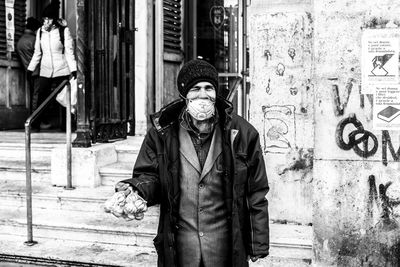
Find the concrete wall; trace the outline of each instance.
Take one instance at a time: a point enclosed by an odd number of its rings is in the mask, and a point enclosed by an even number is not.
[[[270,203],[270,215],[272,220],[280,222],[291,222],[307,224],[312,222],[312,170],[313,144],[314,137],[313,130],[313,95],[312,72],[313,30],[312,7],[309,1],[267,1],[252,1],[248,11],[248,19],[250,58],[250,78],[251,86],[250,93],[249,120],[257,129],[261,136],[261,144],[264,150],[267,169],[271,190],[268,196]]]
[[[274,0],[270,1],[252,0],[249,9],[248,18],[250,57],[250,121],[260,131],[271,188],[269,196],[271,219],[278,221],[293,221],[299,223],[313,223],[315,266],[333,265],[338,266],[386,266],[398,266],[400,256],[400,202],[399,157],[396,153],[400,143],[399,131],[384,132],[372,129],[372,95],[362,95],[359,89],[361,74],[361,38],[363,29],[370,26],[382,28],[393,18],[395,26],[399,25],[400,3],[392,1],[344,0],[320,0],[316,1],[286,0]],[[338,144],[341,138],[347,143],[349,132],[354,130],[355,126],[346,126],[343,131],[337,130],[338,125],[345,126],[346,119],[371,132],[366,148],[360,143],[358,151],[341,149]],[[334,90],[338,91],[341,106],[335,104]],[[393,150],[385,149],[392,142]],[[370,155],[363,154],[363,150],[368,150]]]
[[[315,72],[313,80],[315,87],[315,133],[313,182],[314,186],[313,220],[314,232],[314,249],[317,263],[333,264],[341,266],[398,266],[400,255],[400,231],[398,223],[399,211],[395,203],[400,198],[399,183],[399,166],[387,152],[389,162],[386,167],[382,162],[382,135],[382,131],[372,130],[372,106],[368,96],[360,94],[359,87],[361,74],[361,44],[362,28],[377,22],[379,27],[385,27],[386,22],[400,15],[400,3],[392,1],[336,0],[314,1],[314,22]],[[358,155],[352,150],[342,150],[334,139],[343,136],[346,143],[349,131],[354,130],[354,126],[347,126],[342,134],[336,129],[342,119],[351,117],[353,112],[360,123],[378,139],[374,142],[378,147],[377,152],[373,151],[374,140],[369,136],[368,147],[371,155],[367,158]],[[348,101],[341,115],[334,112],[338,110],[334,103],[333,86],[337,86],[341,103]],[[397,151],[399,136],[399,132],[389,132],[393,145]],[[388,185],[386,194],[383,190],[380,199],[379,186],[383,189]],[[366,150],[361,143],[360,148]],[[389,186],[388,182],[394,183]]]

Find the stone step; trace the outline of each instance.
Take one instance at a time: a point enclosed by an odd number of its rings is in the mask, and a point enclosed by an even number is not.
[[[279,259],[300,261],[306,263],[311,262],[312,256],[312,227],[305,225],[277,224],[270,222],[270,255],[279,261]]]
[[[118,182],[122,180],[131,178],[132,175],[133,165],[132,163],[124,162],[118,162],[116,163],[110,164],[100,168],[99,172],[101,177],[102,185],[111,186],[115,185]]]
[[[26,154],[25,145],[18,143],[0,143],[0,161],[7,160],[16,160],[25,162],[25,158]],[[59,146],[63,146],[60,144],[31,144],[31,162],[51,162],[51,152],[54,147]]]
[[[66,134],[61,132],[55,131],[49,131],[36,133],[31,133],[31,144],[62,144],[66,142]],[[22,130],[12,130],[8,131],[0,131],[0,144],[7,143],[12,143],[25,144],[25,132]],[[75,138],[77,133],[71,133],[72,140],[76,139]]]
[[[86,266],[132,266],[153,267],[157,265],[157,256],[154,248],[143,247],[127,245],[108,244],[86,241],[76,241],[64,240],[50,236],[46,237],[39,237],[35,236],[34,239],[38,244],[31,246],[27,246],[23,243],[27,240],[25,236],[6,234],[0,234],[0,258],[1,266],[12,267],[30,266]]]
[[[0,180],[26,180],[25,153],[25,133],[22,131],[0,131]],[[50,180],[51,164],[51,157],[52,149],[65,145],[65,133],[50,132],[48,133],[31,133],[31,154],[32,170],[31,174],[32,180],[41,182]],[[76,134],[72,134],[72,138],[75,138]]]
[[[128,221],[112,216],[111,214],[98,212],[79,212],[75,211],[42,209],[33,208],[33,232],[34,238],[45,238],[56,237],[62,240],[108,244],[145,247],[152,248],[153,246],[152,239],[155,238],[158,221],[157,211],[153,211],[151,215],[147,213],[142,221]],[[306,263],[311,261],[312,255],[312,227],[308,226],[274,224],[270,224],[271,241],[270,244],[270,256],[276,259],[300,261]],[[19,208],[1,207],[0,213],[4,215],[0,219],[0,234],[12,233],[17,236],[26,236],[26,212],[25,208]]]
[[[136,160],[138,154],[142,143],[144,138],[144,137],[140,136],[134,137],[128,137],[127,140],[122,141],[115,144],[115,148],[117,152],[118,158],[118,162],[122,162],[129,163],[133,165]]]
[[[153,249],[152,240],[155,236],[158,222],[159,207],[150,207],[143,221],[126,221],[103,212],[102,204],[104,199],[98,202],[93,203],[93,196],[85,195],[87,199],[68,197],[60,195],[46,198],[44,194],[33,194],[33,230],[34,240],[49,239],[54,237],[63,242],[86,242],[95,246],[129,246]],[[253,265],[256,266],[305,266],[310,263],[312,256],[312,227],[308,226],[281,224],[270,223],[271,232],[270,257],[259,261],[268,265]],[[23,196],[18,197],[14,195],[20,203],[13,206],[13,200],[4,201],[4,197],[0,195],[0,201],[5,204],[0,209],[1,216],[0,221],[0,236],[10,234],[22,239],[26,234],[26,217],[25,200]],[[56,202],[59,196],[59,203]],[[103,187],[107,191],[107,187]]]
[[[25,246],[26,237],[5,234],[0,234],[0,260],[5,267],[21,267],[26,262],[30,267],[33,264],[41,266],[87,266],[92,263],[98,266],[134,266],[153,267],[157,265],[157,256],[154,248],[108,244],[88,242],[70,241],[51,238],[45,238],[37,237],[33,239],[39,243],[33,246]],[[250,262],[249,267],[263,267],[267,266],[280,267],[306,267],[311,265],[311,259],[303,259],[283,258],[269,255],[267,258],[261,259],[255,263]],[[11,262],[19,262],[14,264]]]
[[[272,267],[307,267],[311,266],[312,260],[310,259],[302,259],[290,258],[271,256],[261,259],[254,263],[252,262],[249,263],[249,267],[267,267],[265,266]]]
[[[32,204],[34,208],[54,210],[94,212],[104,213],[104,202],[114,194],[114,186],[102,186],[94,188],[78,187],[73,190],[66,190],[62,187],[57,187],[53,186],[48,183],[38,183],[32,182]],[[25,181],[5,180],[0,180],[0,201],[3,207],[24,208],[26,207],[26,188]],[[158,207],[150,207],[146,214],[150,216],[159,216],[159,211]]]
[[[146,214],[144,219],[140,221],[135,220],[129,221],[116,217],[111,214],[103,212],[90,212],[67,210],[58,210],[33,208],[32,212],[33,216],[33,233],[34,237],[48,238],[52,237],[64,240],[75,241],[82,241],[109,244],[149,247],[153,247],[152,239],[154,238],[157,229],[158,217]],[[0,207],[0,214],[2,214],[0,221],[0,233],[4,234],[8,233],[12,233],[17,236],[26,236],[26,208],[4,207]]]
[[[25,157],[23,160],[9,159],[4,159],[0,157],[0,180],[13,180],[26,181],[26,174]],[[41,182],[50,181],[50,176],[51,170],[50,161],[32,161],[31,168],[31,177],[33,181]]]

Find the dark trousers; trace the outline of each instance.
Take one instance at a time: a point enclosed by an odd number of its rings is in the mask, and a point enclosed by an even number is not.
[[[40,76],[38,79],[37,92],[37,101],[34,103],[32,103],[32,109],[35,110],[42,104],[51,93],[53,89],[57,88],[64,80],[69,79],[69,76],[64,76],[49,78]],[[47,107],[39,116],[35,121],[33,125],[35,127],[40,127],[40,123],[43,122],[48,122],[50,119],[49,109]],[[52,102],[55,103],[55,101],[53,98]]]
[[[29,85],[30,95],[30,113],[31,113],[36,109],[38,105],[39,87],[39,76],[32,76],[28,81]]]

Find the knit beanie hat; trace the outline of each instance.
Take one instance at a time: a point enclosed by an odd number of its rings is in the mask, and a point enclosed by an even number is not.
[[[214,87],[218,96],[218,73],[214,66],[203,60],[196,59],[188,62],[183,66],[178,75],[177,80],[178,89],[180,93],[185,98],[188,92],[196,83],[201,82],[207,82],[211,83]]]
[[[36,19],[32,17],[30,17],[27,19],[26,28],[30,30],[35,31],[41,27],[41,22]]]
[[[42,17],[44,18],[45,17],[51,18],[55,20],[57,20],[59,17],[59,8],[58,4],[54,3],[52,3],[45,7],[45,8],[42,13]]]

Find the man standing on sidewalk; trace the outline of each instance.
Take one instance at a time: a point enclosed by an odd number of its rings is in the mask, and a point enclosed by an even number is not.
[[[132,178],[118,183],[115,191],[131,190],[132,194],[137,194],[151,205],[160,204],[160,216],[157,236],[154,241],[158,256],[158,266],[203,266],[207,267],[220,266],[248,266],[248,259],[255,261],[269,254],[269,224],[267,194],[269,187],[258,133],[252,125],[242,118],[232,113],[233,109],[232,104],[219,96],[218,74],[215,68],[204,60],[192,60],[184,65],[178,76],[177,83],[181,98],[169,104],[151,116],[153,126],[145,137],[134,168]]]

